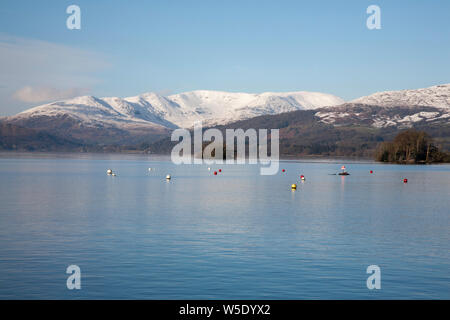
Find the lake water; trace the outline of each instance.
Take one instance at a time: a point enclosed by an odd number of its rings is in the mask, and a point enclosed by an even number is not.
[[[272,176],[260,176],[258,165],[220,166],[224,171],[215,176],[204,165],[176,166],[164,159],[147,156],[69,155],[6,155],[0,156],[0,299],[40,298],[51,299],[303,299],[450,299],[450,165],[407,166],[335,161],[307,162],[281,162],[279,174]],[[73,263],[81,268],[81,290],[68,290],[66,268]],[[381,269],[381,290],[369,290],[366,285],[368,265],[378,265]],[[344,177],[334,175],[344,163],[351,175]],[[116,178],[105,174],[109,167],[117,173]],[[298,191],[291,191],[291,183],[298,183]],[[299,182],[299,174],[307,176],[304,183]],[[173,178],[168,183],[164,177],[170,173]]]

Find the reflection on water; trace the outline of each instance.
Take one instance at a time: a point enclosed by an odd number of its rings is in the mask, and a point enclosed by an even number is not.
[[[450,166],[403,166],[366,163],[345,163],[350,176],[343,177],[334,175],[343,163],[284,162],[279,166],[287,171],[274,176],[260,176],[258,166],[220,166],[223,171],[216,176],[204,166],[175,166],[161,158],[129,156],[85,155],[74,158],[67,156],[33,158],[29,155],[0,158],[0,298],[141,298],[156,299],[199,298],[272,299],[333,298],[450,298],[449,249]],[[366,286],[366,267],[372,264],[380,265],[382,274],[382,290],[370,292]],[[82,271],[82,290],[66,290],[66,267],[71,264],[78,264]],[[118,173],[116,177],[106,176],[108,167]],[[299,182],[300,173],[306,175],[306,181]],[[291,191],[291,183],[297,183],[297,191]],[[170,181],[164,180],[167,174],[173,175]]]

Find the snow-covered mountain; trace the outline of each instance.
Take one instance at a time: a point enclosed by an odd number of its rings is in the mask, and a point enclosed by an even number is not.
[[[138,96],[126,98],[113,97],[101,98],[86,96],[52,103],[32,108],[8,119],[13,120],[40,117],[68,116],[79,121],[88,126],[104,125],[121,127],[133,125],[141,126],[146,125],[156,127],[160,126],[171,129],[178,127],[191,128],[196,121],[203,121],[204,125],[224,124],[261,115],[274,114],[297,110],[311,109],[339,104],[344,102],[341,98],[328,94],[312,92],[266,93],[258,94],[222,92],[218,91],[194,91],[172,95],[167,97],[152,93],[146,93]]]
[[[340,98],[329,94],[313,92],[294,92],[280,93],[268,92],[259,94],[239,93],[234,93],[215,91],[193,91],[169,96],[168,98],[183,110],[183,114],[175,114],[165,117],[170,121],[181,127],[191,127],[195,121],[202,120],[206,125],[223,124],[240,120],[247,119],[257,116],[277,114],[291,111],[313,109],[326,106],[331,106],[345,102]]]
[[[171,130],[179,127],[191,128],[196,121],[202,121],[205,126],[224,125],[264,115],[275,115],[296,110],[314,110],[315,117],[321,122],[335,126],[366,126],[378,128],[405,128],[415,126],[446,126],[450,124],[450,83],[423,89],[381,92],[346,103],[340,98],[329,94],[305,91],[281,93],[268,92],[259,94],[201,90],[165,96],[154,93],[147,93],[132,97],[124,98],[115,97],[97,98],[89,95],[51,103],[29,109],[14,116],[0,119],[1,123],[16,127],[31,129],[80,144],[102,145],[151,143],[168,136]]]
[[[386,107],[407,106],[426,106],[444,109],[450,109],[450,84],[444,84],[427,88],[410,90],[390,91],[380,92],[367,96],[356,99],[350,102]]]

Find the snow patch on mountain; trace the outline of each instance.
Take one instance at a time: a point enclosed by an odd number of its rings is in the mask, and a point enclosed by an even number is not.
[[[320,119],[320,121],[327,124],[342,126],[367,125],[378,128],[382,128],[394,126],[401,127],[412,127],[415,123],[425,122],[440,125],[447,125],[450,117],[450,109],[445,109],[433,107],[422,106],[410,106],[384,107],[368,105],[366,104],[346,103],[339,106],[324,108],[318,110],[314,115]]]

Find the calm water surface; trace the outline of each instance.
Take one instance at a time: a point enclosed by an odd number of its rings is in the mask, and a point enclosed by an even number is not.
[[[366,163],[345,163],[352,175],[345,177],[329,175],[339,170],[342,162],[282,162],[280,167],[287,171],[274,176],[259,176],[259,166],[221,166],[224,172],[214,177],[205,165],[177,166],[163,159],[144,156],[27,156],[3,155],[0,159],[0,299],[38,298],[55,299],[110,298],[121,299],[404,299],[450,298],[450,165],[406,166]],[[368,290],[366,286],[366,267],[373,264],[381,266],[382,290]],[[82,290],[66,289],[66,267],[72,264],[80,266],[82,274]],[[108,167],[116,171],[117,177],[106,176]],[[292,183],[300,184],[294,193],[289,187]],[[300,173],[308,179],[303,183],[298,182]],[[166,183],[164,176],[169,173],[174,178]],[[408,184],[401,182],[406,176]]]

